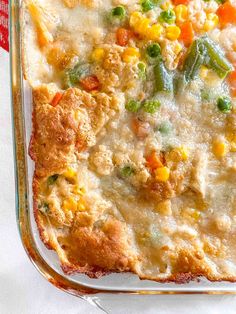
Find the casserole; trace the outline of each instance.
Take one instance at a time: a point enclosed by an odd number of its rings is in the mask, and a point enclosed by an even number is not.
[[[19,3],[13,2],[11,7],[12,43],[12,71],[13,105],[16,157],[17,182],[18,190],[18,220],[24,246],[37,267],[50,281],[59,287],[75,294],[103,292],[110,292],[143,293],[151,294],[177,291],[177,293],[186,292],[208,291],[221,292],[234,291],[234,285],[222,283],[211,283],[201,278],[201,287],[199,283],[187,283],[181,287],[171,283],[162,284],[148,281],[140,281],[136,276],[128,274],[112,274],[94,281],[83,276],[76,274],[72,276],[66,275],[61,271],[57,260],[52,252],[46,250],[39,239],[33,216],[32,203],[32,193],[31,188],[33,173],[33,166],[26,152],[27,143],[29,142],[31,131],[31,113],[29,109],[32,102],[30,89],[26,82],[22,80],[21,56],[20,55],[21,33],[18,32],[19,25],[14,23],[19,20]]]

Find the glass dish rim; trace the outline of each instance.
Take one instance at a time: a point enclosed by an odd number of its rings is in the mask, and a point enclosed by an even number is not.
[[[25,143],[25,130],[23,110],[24,97],[23,92],[23,80],[21,56],[21,37],[20,14],[21,8],[20,6],[21,0],[10,0],[9,6],[10,18],[10,22],[9,26],[10,32],[10,64],[11,86],[12,131],[13,133],[14,158],[15,176],[15,184],[16,192],[15,196],[16,204],[16,218],[22,244],[30,260],[42,276],[56,287],[66,292],[77,296],[84,297],[87,295],[100,293],[107,294],[121,294],[149,295],[172,294],[236,294],[236,287],[230,286],[233,283],[228,283],[228,289],[214,288],[207,289],[200,286],[189,290],[182,285],[176,285],[176,289],[172,289],[168,290],[164,288],[165,283],[163,283],[163,289],[153,290],[144,290],[140,289],[130,290],[115,289],[115,290],[98,289],[70,280],[57,272],[44,260],[36,246],[32,235],[30,223],[29,212],[28,186],[27,183],[28,178],[26,161],[27,149],[27,143]]]

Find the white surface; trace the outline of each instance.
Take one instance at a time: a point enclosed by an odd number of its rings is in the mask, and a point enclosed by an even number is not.
[[[0,175],[0,267],[0,314],[75,314],[79,313],[86,314],[97,314],[103,312],[85,301],[61,292],[50,284],[37,272],[28,259],[21,244],[15,220],[15,199],[13,159],[10,99],[9,82],[9,75],[8,54],[0,49]],[[144,313],[151,314],[156,313],[160,314],[165,313],[198,314],[220,314],[225,312],[228,314],[236,314],[236,296],[204,296],[198,295],[192,296],[188,295],[184,296],[157,296],[137,298],[136,296],[119,296],[111,295],[109,296],[102,296],[102,304],[109,313],[132,314]]]

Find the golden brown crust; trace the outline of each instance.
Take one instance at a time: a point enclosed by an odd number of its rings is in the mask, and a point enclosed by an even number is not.
[[[33,132],[29,150],[31,158],[36,162],[36,173],[39,177],[59,172],[66,168],[68,164],[74,161],[75,153],[86,149],[94,145],[96,135],[108,120],[110,114],[116,107],[116,100],[104,94],[93,97],[89,94],[76,88],[66,90],[57,106],[52,106],[51,103],[56,92],[55,85],[43,85],[34,89],[33,94],[34,107],[33,114]]]
[[[62,268],[65,273],[73,273],[75,272],[84,273],[93,278],[97,278],[112,271],[118,272],[131,270],[131,265],[134,258],[134,255],[130,249],[128,244],[126,235],[127,231],[125,225],[115,219],[111,218],[107,219],[99,228],[80,227],[70,228],[69,232],[64,235],[57,236],[53,229],[53,222],[50,221],[50,216],[40,212],[37,200],[39,189],[39,179],[34,175],[33,185],[34,199],[34,213],[40,236],[41,239],[48,249],[52,249],[56,251],[60,259]]]
[[[92,278],[98,278],[113,272],[130,272],[137,273],[142,280],[150,279],[161,283],[173,282],[177,284],[183,284],[204,277],[211,281],[221,281],[226,280],[232,282],[236,282],[236,276],[223,275],[218,276],[213,274],[211,269],[203,259],[203,254],[197,250],[190,250],[184,249],[171,253],[173,272],[163,278],[159,278],[140,274],[133,265],[137,262],[137,258],[132,251],[129,246],[126,239],[126,229],[119,220],[110,219],[103,224],[102,229],[90,229],[86,227],[76,228],[72,228],[68,236],[59,238],[51,237],[48,229],[50,226],[49,221],[44,214],[40,213],[37,202],[37,198],[39,189],[39,179],[34,175],[33,185],[34,199],[34,213],[40,236],[41,239],[48,249],[54,250],[58,253],[63,271],[67,274],[82,273],[87,275]]]
[[[95,266],[104,269],[120,271],[125,271],[130,269],[130,262],[132,255],[127,244],[124,226],[119,221],[110,219],[104,223],[102,229],[90,228],[77,228],[71,231],[71,234],[63,240],[65,246],[68,242],[69,247],[68,258],[73,265],[76,265],[78,260],[83,265],[89,264],[91,266]]]

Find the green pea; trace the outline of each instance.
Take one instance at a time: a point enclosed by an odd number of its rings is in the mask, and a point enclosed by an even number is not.
[[[149,45],[146,50],[148,56],[152,58],[156,58],[161,56],[161,49],[159,44],[155,43],[150,45]]]
[[[58,179],[59,175],[60,174],[55,174],[53,175],[49,177],[48,177],[47,181],[48,185],[50,185],[54,184],[57,179]]]
[[[141,2],[142,11],[144,12],[147,12],[151,10],[155,7],[155,5],[152,0],[144,0],[142,1]]]
[[[124,19],[126,14],[126,11],[124,7],[123,6],[119,6],[114,8],[113,8],[111,12],[111,14],[112,16],[120,19]]]
[[[161,103],[157,100],[148,100],[146,101],[145,101],[143,105],[143,109],[145,112],[153,114],[154,113],[158,110],[161,105]]]
[[[138,101],[134,100],[129,100],[126,104],[125,106],[126,110],[127,110],[134,113],[138,111],[140,109],[141,105],[142,104]]]
[[[79,61],[74,67],[70,69],[66,69],[64,73],[64,82],[65,88],[73,87],[74,86],[78,83],[79,83],[80,79],[89,74],[90,70],[90,68],[89,64],[80,63]]]
[[[126,178],[134,174],[135,173],[134,169],[130,166],[124,166],[120,171],[121,176]]]
[[[142,62],[139,62],[137,66],[138,66],[138,75],[140,79],[146,79],[146,64]]]
[[[162,11],[160,14],[159,20],[162,22],[166,22],[166,23],[170,24],[174,23],[176,18],[175,13],[173,10],[169,9],[168,10]]]
[[[230,98],[226,96],[221,96],[223,97],[219,97],[217,101],[217,106],[220,111],[224,113],[227,113],[231,111],[232,107],[231,99]]]
[[[169,135],[167,134],[171,133],[172,129],[172,125],[169,121],[165,121],[164,123],[163,121],[157,129],[158,131],[164,135]]]

